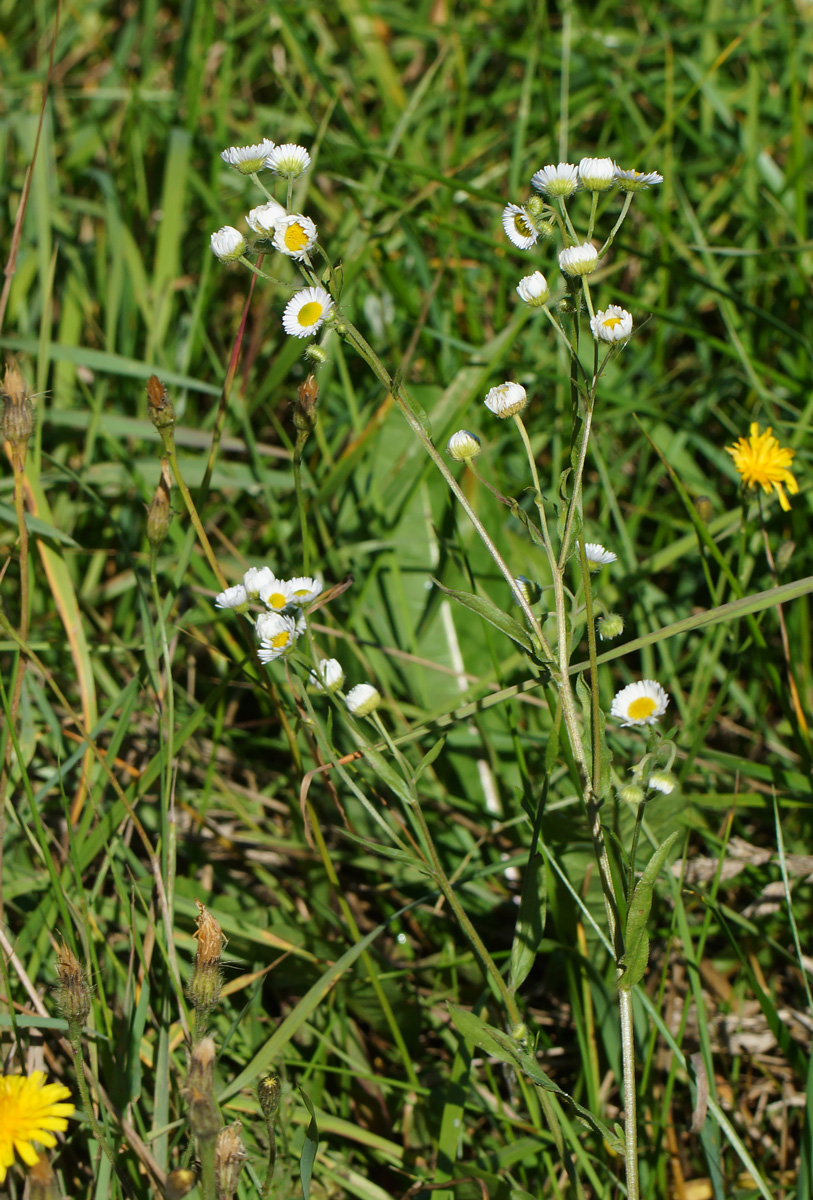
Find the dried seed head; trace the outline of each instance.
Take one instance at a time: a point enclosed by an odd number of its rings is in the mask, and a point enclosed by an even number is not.
[[[208,1140],[216,1138],[221,1126],[221,1119],[213,1094],[213,1081],[215,1050],[215,1043],[211,1037],[201,1039],[195,1046],[192,1053],[188,1078],[184,1094],[187,1103],[189,1125],[195,1137],[199,1140]]]
[[[237,1188],[240,1173],[248,1155],[241,1137],[242,1126],[240,1120],[220,1130],[215,1149],[215,1178],[218,1200],[231,1200]]]
[[[162,458],[161,478],[149,507],[147,517],[147,536],[151,546],[157,550],[163,542],[168,532],[171,518],[170,496],[171,492],[171,477],[168,459]]]
[[[180,1168],[169,1173],[164,1188],[164,1194],[165,1200],[180,1200],[192,1190],[197,1185],[197,1177],[194,1171],[187,1169]]]
[[[24,451],[34,429],[35,423],[35,411],[26,380],[14,362],[6,364],[2,387],[3,410],[2,415],[2,437],[15,449],[21,447]]]
[[[57,999],[58,1007],[67,1021],[72,1038],[81,1029],[90,1009],[90,992],[82,965],[64,941],[57,954],[58,993]]]
[[[206,1016],[219,1001],[222,980],[221,967],[221,956],[223,944],[222,930],[218,923],[201,903],[196,900],[199,912],[196,921],[197,928],[194,936],[197,941],[197,947],[194,969],[187,988],[187,994],[199,1019]]]
[[[281,1084],[278,1076],[272,1073],[262,1079],[258,1086],[258,1097],[260,1105],[266,1120],[270,1124],[273,1120],[279,1107],[281,1091]]]
[[[315,428],[317,416],[318,385],[314,375],[310,373],[298,390],[298,396],[294,409],[294,425],[298,432],[307,436]]]
[[[156,376],[152,375],[148,378],[147,386],[148,412],[151,420],[155,427],[160,430],[174,427],[175,421],[175,412],[164,385]]]

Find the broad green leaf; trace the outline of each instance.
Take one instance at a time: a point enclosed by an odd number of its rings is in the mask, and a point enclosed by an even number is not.
[[[533,653],[533,646],[530,636],[516,620],[497,606],[492,600],[466,592],[447,588],[436,579],[432,580],[445,594],[450,596],[467,608],[483,618],[513,640],[530,654]]]
[[[635,888],[629,906],[625,929],[625,952],[620,963],[624,969],[619,981],[619,988],[630,989],[641,980],[646,969],[649,952],[649,940],[647,925],[651,909],[654,886],[661,869],[676,841],[682,835],[682,831],[676,829],[654,853]]]

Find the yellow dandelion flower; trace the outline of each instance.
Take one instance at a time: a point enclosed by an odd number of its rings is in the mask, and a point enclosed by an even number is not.
[[[760,435],[758,422],[750,424],[750,437],[740,438],[734,445],[725,448],[732,458],[746,488],[761,486],[768,495],[773,488],[778,495],[783,511],[789,511],[791,506],[784,489],[793,495],[799,492],[798,483],[789,469],[795,454],[794,450],[780,447],[776,438],[772,436],[772,427],[768,427],[764,433]]]
[[[54,1147],[57,1143],[52,1131],[64,1132],[68,1125],[66,1118],[75,1112],[75,1104],[62,1102],[70,1096],[69,1089],[60,1084],[47,1084],[45,1074],[38,1070],[29,1075],[0,1076],[0,1184],[4,1183],[8,1168],[14,1163],[14,1149],[28,1166],[34,1166],[39,1160],[31,1143],[36,1142],[45,1147]]]

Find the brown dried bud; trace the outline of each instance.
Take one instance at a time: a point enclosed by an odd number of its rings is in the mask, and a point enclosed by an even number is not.
[[[218,1135],[215,1151],[215,1178],[218,1200],[231,1200],[237,1188],[240,1173],[248,1155],[241,1137],[242,1123],[236,1120],[232,1125],[223,1128]]]
[[[169,1173],[164,1188],[164,1194],[165,1200],[180,1200],[192,1190],[197,1185],[197,1177],[194,1171],[187,1169],[180,1168]]]
[[[15,363],[7,363],[2,386],[3,409],[2,414],[2,437],[15,449],[21,447],[24,451],[33,432],[35,424],[35,411],[26,380]]]
[[[281,1084],[278,1076],[272,1073],[262,1079],[258,1086],[258,1097],[260,1105],[267,1122],[272,1123],[279,1107],[281,1091]]]
[[[317,418],[318,385],[314,375],[310,373],[298,390],[298,396],[294,409],[294,426],[301,435],[309,435],[315,427]]]
[[[30,1167],[28,1172],[29,1194],[30,1200],[58,1200],[60,1193],[49,1160],[44,1154],[40,1153],[36,1162]]]
[[[57,997],[58,1006],[68,1023],[72,1038],[81,1030],[91,1006],[90,992],[82,965],[64,941],[57,955],[58,992]]]
[[[168,460],[163,457],[161,467],[161,477],[155,493],[148,509],[147,518],[147,536],[151,545],[157,550],[163,542],[168,532],[171,518],[170,496],[171,492],[171,477]]]
[[[221,970],[221,954],[224,940],[221,927],[202,904],[195,900],[199,911],[196,921],[197,928],[194,936],[197,941],[197,947],[194,969],[187,988],[187,994],[199,1017],[204,1016],[219,1002],[222,979]]]
[[[222,1121],[213,1096],[213,1082],[215,1051],[215,1043],[211,1037],[201,1038],[193,1049],[187,1083],[184,1093],[188,1108],[188,1118],[190,1127],[197,1140],[215,1139],[220,1129]]]
[[[173,427],[175,423],[175,412],[164,385],[156,376],[152,375],[148,378],[147,387],[148,411],[151,421],[159,431]]]

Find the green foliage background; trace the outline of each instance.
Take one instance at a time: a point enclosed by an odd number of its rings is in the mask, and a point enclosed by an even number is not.
[[[213,608],[216,583],[180,503],[157,565],[173,670],[166,678],[149,575],[144,512],[159,479],[159,438],[146,416],[145,379],[157,372],[176,404],[182,467],[192,491],[201,483],[220,393],[251,277],[212,258],[208,235],[263,199],[223,163],[218,151],[265,137],[308,145],[315,164],[295,194],[344,274],[343,307],[425,409],[438,447],[462,424],[483,436],[482,474],[526,504],[527,468],[515,435],[481,406],[487,388],[517,378],[531,395],[527,426],[550,495],[570,455],[568,367],[547,323],[518,305],[516,282],[537,267],[556,280],[554,247],[515,251],[499,226],[503,204],[528,198],[530,174],[544,163],[593,155],[664,174],[663,187],[637,196],[597,289],[601,301],[633,310],[638,333],[605,376],[585,486],[586,534],[616,549],[620,562],[602,573],[599,597],[626,619],[625,641],[737,597],[667,472],[667,462],[693,501],[706,496],[707,531],[747,595],[772,587],[753,494],[741,506],[727,445],[757,420],[795,450],[801,492],[786,515],[770,500],[761,505],[781,584],[813,575],[810,523],[811,317],[808,195],[811,23],[805,3],[553,4],[417,2],[102,4],[63,7],[40,142],[2,336],[40,396],[28,468],[41,525],[33,525],[30,646],[6,803],[2,927],[22,968],[5,967],[3,1054],[44,1043],[46,1069],[70,1083],[70,1066],[40,1016],[31,1027],[23,974],[52,1009],[54,935],[73,943],[94,980],[93,1055],[111,1103],[100,1114],[116,1141],[123,1112],[163,1169],[177,1164],[186,1142],[180,1089],[186,1070],[173,951],[187,973],[197,897],[228,933],[227,997],[214,1019],[226,1119],[239,1118],[260,1175],[264,1132],[250,1088],[257,1056],[284,1076],[279,1195],[294,1189],[308,1115],[296,1086],[316,1105],[321,1142],[311,1191],[373,1200],[461,1176],[444,1197],[558,1195],[565,1185],[533,1092],[486,1056],[475,1059],[448,1019],[447,1000],[501,1022],[463,935],[424,877],[383,841],[380,827],[340,775],[319,773],[309,787],[330,868],[306,834],[299,786],[324,761],[276,663],[264,678],[236,619]],[[797,925],[810,924],[811,740],[791,705],[775,607],[756,615],[765,645],[743,619],[687,631],[615,659],[602,675],[602,704],[630,679],[658,678],[670,693],[681,791],[647,810],[651,842],[685,829],[687,860],[710,859],[685,885],[665,874],[654,909],[647,992],[686,1054],[702,1054],[712,1088],[775,1194],[810,1196],[810,1126],[805,1107],[811,1017],[786,902],[759,905],[764,886],[782,884],[776,834],[782,833]],[[422,797],[438,851],[481,935],[501,962],[508,957],[552,721],[541,689],[483,704],[439,726],[446,713],[531,678],[527,663],[493,629],[459,608],[445,612],[430,578],[510,604],[506,586],[372,374],[330,334],[319,379],[319,425],[305,452],[312,561],[328,583],[355,582],[316,617],[319,648],[343,659],[350,683],[375,680],[413,769],[443,734],[444,748],[421,775]],[[613,973],[588,918],[600,912],[587,831],[568,769],[551,774],[543,824],[549,913],[540,955],[520,995],[545,1071],[610,1124],[621,1106]],[[300,574],[303,554],[291,472],[292,402],[308,368],[279,323],[288,292],[257,281],[203,522],[230,582],[254,564]],[[690,1130],[696,1093],[639,1008],[643,1194],[756,1195],[714,1121]],[[56,15],[52,4],[3,1],[0,218],[6,257],[37,130]],[[166,870],[177,853],[167,929],[144,846],[52,684],[85,716]],[[465,490],[514,570],[545,582],[539,549],[469,473]],[[59,1161],[69,1196],[105,1195],[114,1185],[78,1122]],[[620,1162],[565,1112],[569,1144],[589,1195],[611,1194]],[[3,610],[19,625],[19,573],[10,471],[0,479]],[[813,696],[808,597],[784,606],[794,676],[808,720]],[[371,805],[397,824],[398,798],[358,760],[344,768]],[[644,748],[639,733],[611,728],[618,783]],[[332,978],[333,963],[381,924],[368,953]],[[136,1150],[122,1150],[136,1194],[150,1194]],[[17,656],[9,638],[0,644],[6,705]],[[175,700],[174,762],[165,743],[167,688]],[[346,753],[356,746],[338,711],[332,737]],[[448,622],[455,625],[468,686],[462,693]],[[604,819],[624,840],[631,817],[619,808]],[[747,843],[734,873],[730,838]]]

